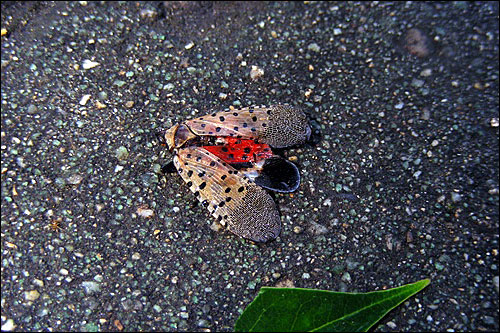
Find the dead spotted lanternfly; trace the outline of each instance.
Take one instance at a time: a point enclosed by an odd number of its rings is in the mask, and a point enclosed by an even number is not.
[[[308,140],[311,130],[306,116],[300,109],[285,105],[278,105],[269,107],[250,107],[210,114],[175,125],[165,132],[162,138],[174,155],[173,162],[178,172],[201,203],[206,206],[219,223],[236,235],[258,242],[264,242],[275,239],[280,234],[281,226],[279,214],[273,199],[263,188],[279,192],[291,192],[297,189],[300,183],[299,171],[293,163],[273,154],[272,148],[282,148],[304,143]]]

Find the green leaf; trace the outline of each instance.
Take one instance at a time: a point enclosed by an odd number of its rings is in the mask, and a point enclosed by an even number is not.
[[[246,331],[251,332],[282,332],[305,331],[325,332],[340,331],[366,331],[381,319],[391,310],[427,286],[431,280],[425,279],[418,282],[387,290],[364,293],[347,293],[322,290],[298,288],[284,288],[262,287],[258,295],[237,320],[235,327],[236,332]]]

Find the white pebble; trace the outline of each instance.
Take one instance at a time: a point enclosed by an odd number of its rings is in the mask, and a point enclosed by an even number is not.
[[[92,96],[90,95],[86,94],[88,95],[84,95],[80,101],[79,104],[83,106],[86,105],[86,104],[90,98]]]
[[[404,103],[401,102],[395,105],[396,110],[397,109],[402,109],[404,107]]]
[[[11,331],[15,329],[17,327],[14,322],[13,319],[7,319],[5,323],[1,326],[1,331]]]
[[[432,74],[432,70],[430,69],[424,69],[420,74],[421,76],[426,77],[430,76]]]
[[[100,63],[96,62],[87,59],[85,60],[84,61],[82,67],[87,70],[87,69],[91,69],[100,65]]]
[[[308,45],[308,50],[315,52],[319,52],[320,50],[320,46],[316,43],[310,43],[312,44]]]
[[[394,330],[397,327],[395,323],[391,321],[387,322],[386,325],[390,328]]]
[[[43,281],[38,279],[34,279],[34,284],[40,287],[44,287],[44,283]]]
[[[24,294],[25,299],[28,301],[34,301],[40,297],[40,293],[36,290],[31,290],[33,291],[26,291]]]
[[[137,214],[141,217],[146,218],[150,218],[154,215],[154,211],[151,209],[140,207],[137,210]]]
[[[250,77],[252,80],[256,80],[262,76],[264,75],[264,70],[260,68],[257,66],[252,66],[251,69],[250,73]]]

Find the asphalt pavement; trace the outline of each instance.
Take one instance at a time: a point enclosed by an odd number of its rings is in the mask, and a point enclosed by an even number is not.
[[[381,290],[429,278],[431,285],[387,315],[375,331],[499,331],[499,153],[499,2],[102,2],[73,2],[1,2],[1,329],[7,331],[231,331],[238,317],[263,286],[290,286],[354,292]],[[158,141],[156,133],[186,119],[232,108],[286,103],[302,109],[308,114],[314,135],[308,143],[278,152],[299,167],[302,185],[293,194],[272,194],[281,214],[281,236],[266,244],[254,244],[220,228],[178,175],[162,172],[172,157]]]

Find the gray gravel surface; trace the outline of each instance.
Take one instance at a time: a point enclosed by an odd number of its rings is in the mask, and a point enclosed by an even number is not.
[[[105,331],[109,330],[228,331],[262,286],[290,286],[359,292],[385,289],[430,277],[432,284],[385,317],[376,331],[466,331],[499,329],[498,216],[499,183],[498,2],[400,2],[326,3],[92,2],[1,2],[1,248],[2,252],[1,317],[2,330]],[[301,107],[309,114],[315,134],[311,143],[282,152],[301,169],[302,184],[296,193],[273,195],[282,215],[282,233],[276,241],[260,246],[213,227],[213,220],[176,174],[163,174],[160,168],[172,158],[157,142],[155,133],[187,118],[232,107],[284,103]]]

